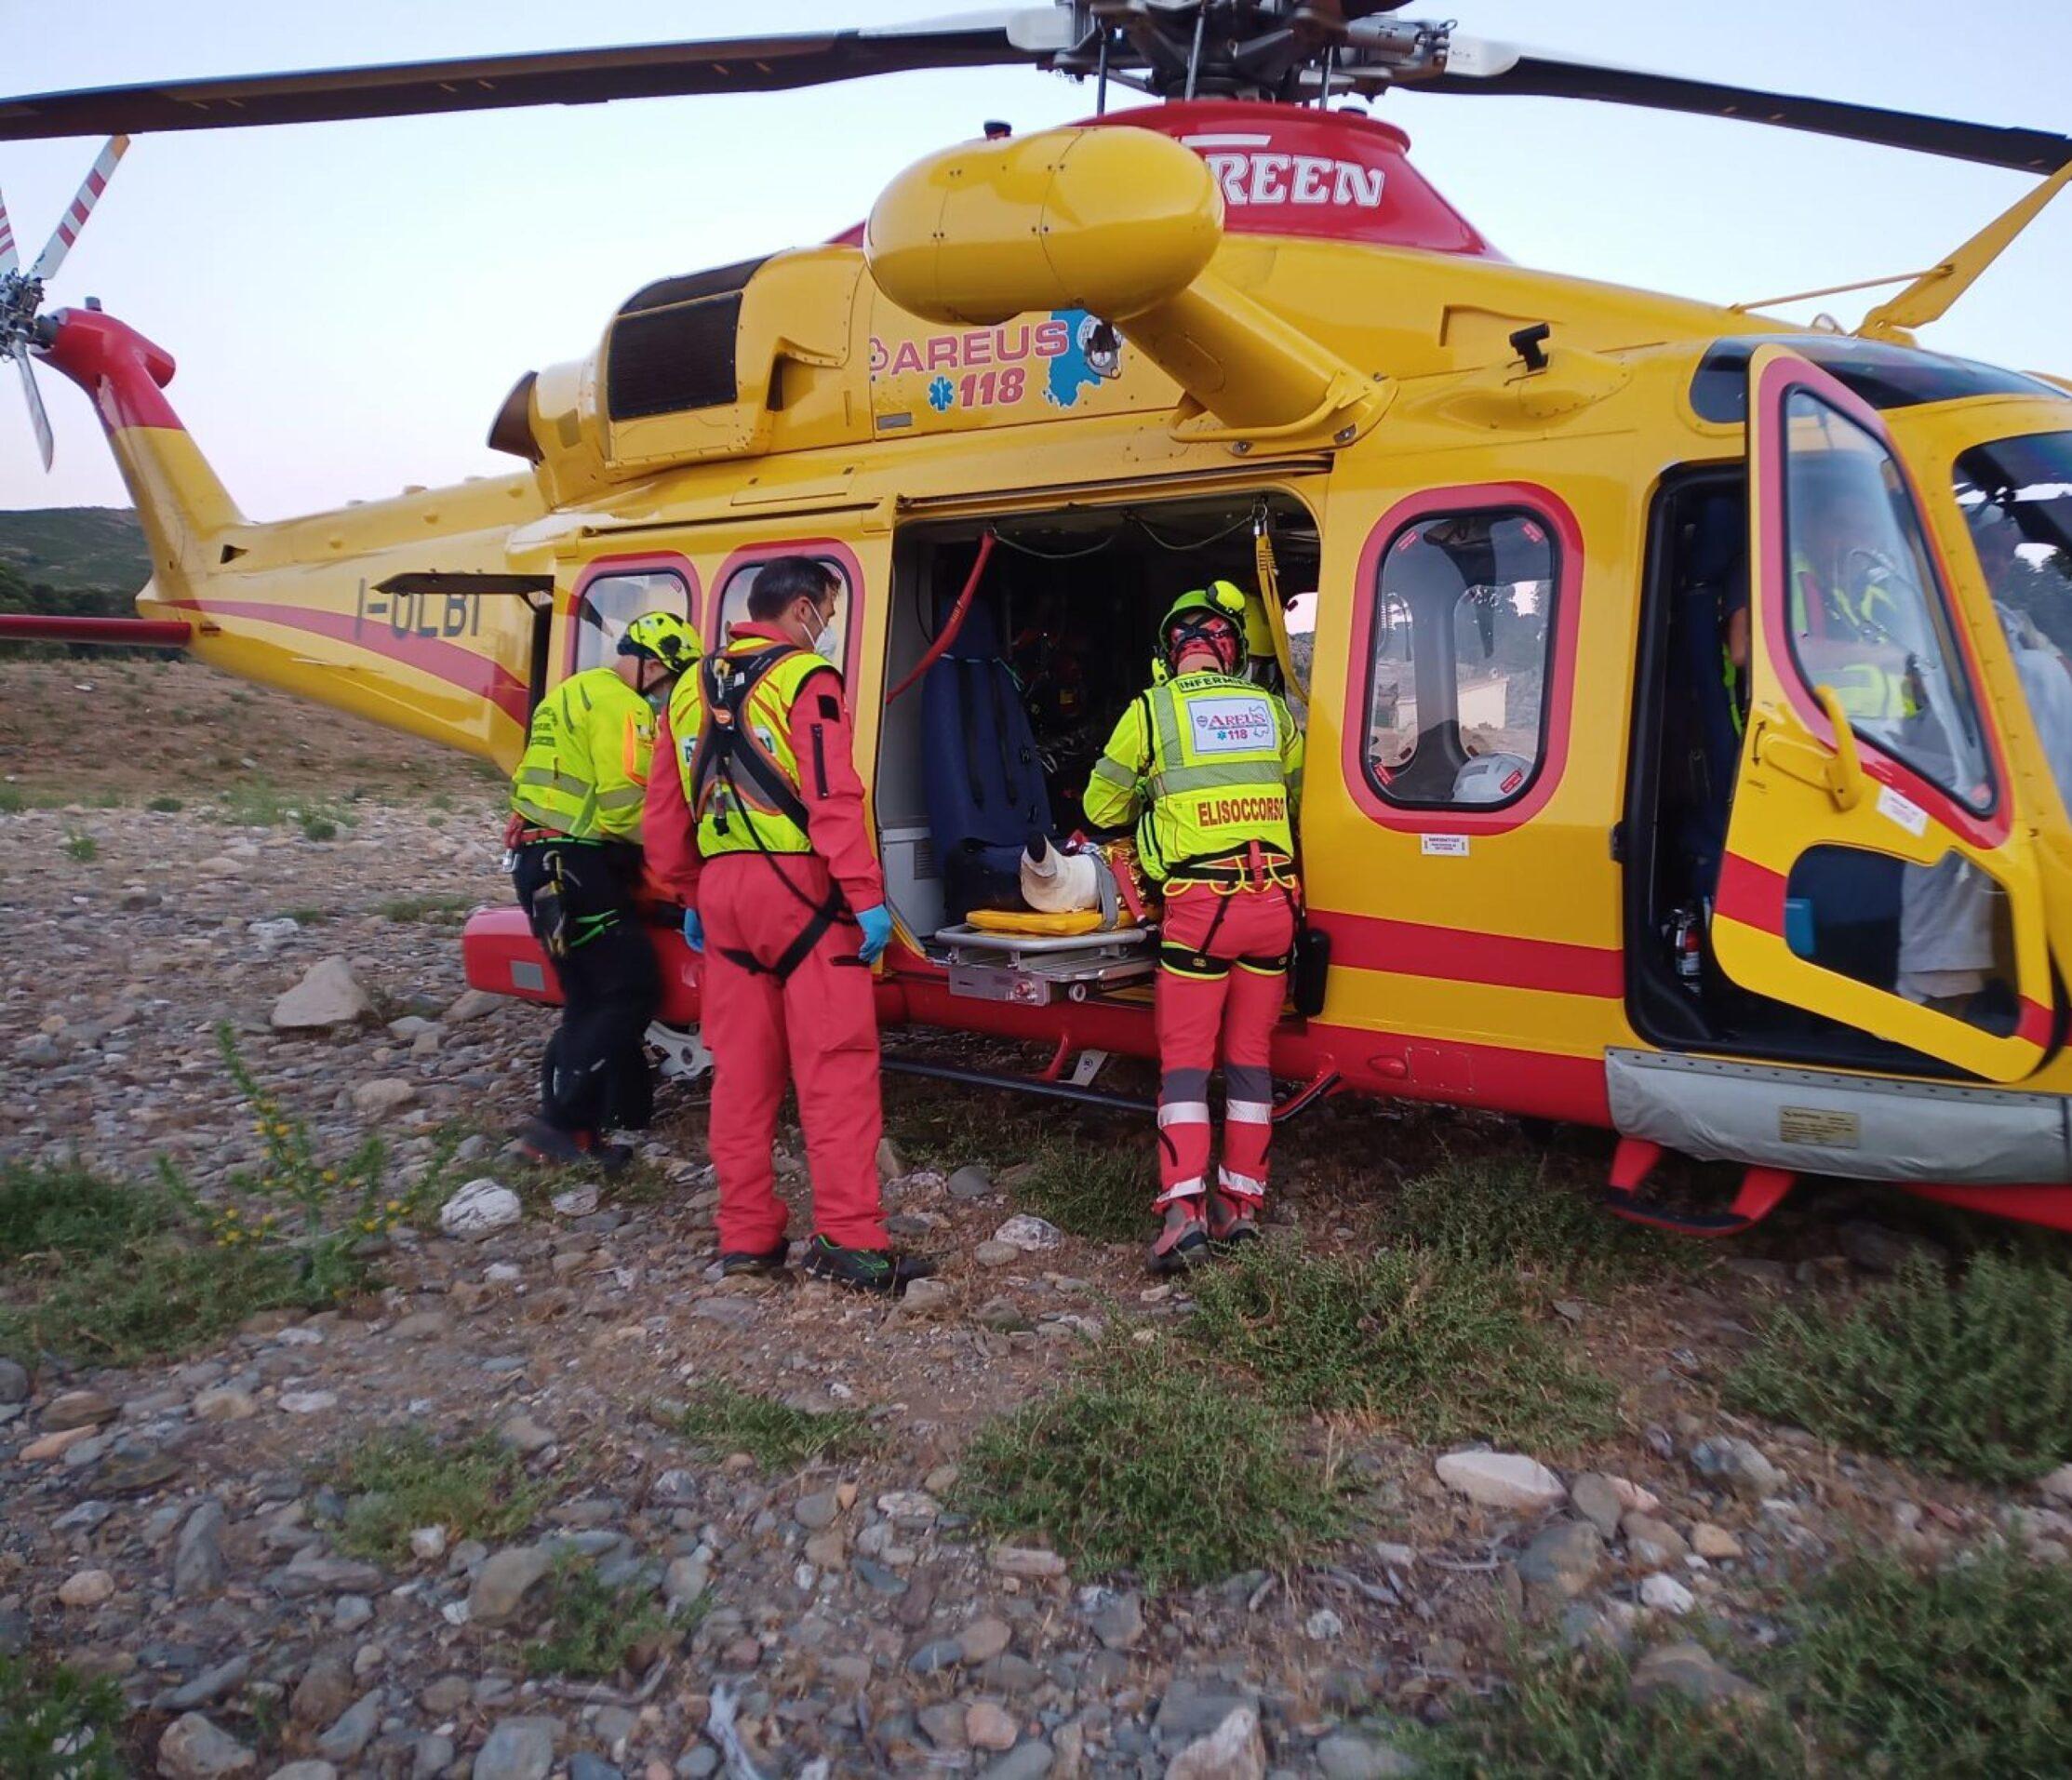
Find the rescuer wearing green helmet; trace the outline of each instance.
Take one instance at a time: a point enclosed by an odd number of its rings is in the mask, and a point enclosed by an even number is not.
[[[695,628],[672,613],[650,612],[635,619],[622,635],[614,662],[570,676],[542,700],[532,716],[528,744],[514,778],[508,843],[516,894],[559,979],[565,1010],[543,1065],[541,1113],[520,1129],[521,1143],[537,1160],[566,1162],[592,1159],[614,1168],[628,1158],[623,1148],[602,1142],[603,1131],[645,1127],[651,1113],[652,1083],[643,1037],[661,994],[654,956],[632,898],[640,875],[641,818],[659,706],[704,650]]]
[[[1304,745],[1283,699],[1243,677],[1248,601],[1236,585],[1221,581],[1182,596],[1161,620],[1154,685],[1127,708],[1094,769],[1083,802],[1089,821],[1111,829],[1134,823],[1141,863],[1166,893],[1155,1012],[1162,1070],[1158,1114],[1160,1192],[1152,1209],[1162,1224],[1150,1253],[1153,1270],[1168,1273],[1196,1265],[1217,1246],[1254,1239],[1265,1190],[1272,1115],[1271,1036],[1283,1001],[1299,907],[1294,836]],[[1226,1092],[1223,1154],[1212,1190],[1207,1177],[1211,1146],[1208,1083],[1217,1063],[1220,1034]]]

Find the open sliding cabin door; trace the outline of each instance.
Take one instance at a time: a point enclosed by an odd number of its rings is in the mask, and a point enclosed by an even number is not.
[[[2007,765],[1905,470],[1875,412],[1820,369],[1783,347],[1762,347],[1750,363],[1749,705],[1711,937],[1717,965],[1737,984],[1998,1082],[2016,1081],[2039,1065],[2053,1032],[2053,1001],[2038,850],[2015,821]]]

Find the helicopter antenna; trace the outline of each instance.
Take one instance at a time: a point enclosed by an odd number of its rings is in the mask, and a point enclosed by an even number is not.
[[[53,466],[55,451],[54,435],[33,375],[32,359],[42,344],[46,325],[37,318],[47,284],[58,274],[97,206],[129,142],[127,136],[117,135],[104,145],[41,253],[26,273],[20,269],[19,253],[4,205],[0,201],[0,358],[11,358],[17,366],[38,448],[47,472]]]

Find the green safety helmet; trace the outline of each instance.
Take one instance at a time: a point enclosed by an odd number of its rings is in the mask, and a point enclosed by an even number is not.
[[[1246,649],[1248,599],[1242,591],[1230,581],[1219,580],[1203,588],[1183,594],[1161,619],[1158,635],[1163,662],[1167,668],[1176,670],[1181,652],[1192,642],[1206,642],[1216,650],[1224,673],[1235,673]]]
[[[702,642],[696,629],[685,620],[665,611],[644,613],[629,624],[619,641],[618,653],[651,658],[672,674],[681,674],[692,666],[705,653]]]

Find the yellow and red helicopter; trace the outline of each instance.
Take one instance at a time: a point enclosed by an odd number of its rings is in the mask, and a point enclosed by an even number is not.
[[[1284,1117],[1337,1090],[1422,1098],[1613,1129],[1613,1202],[1644,1218],[1643,1181],[1666,1152],[1743,1165],[1731,1210],[1668,1220],[1707,1232],[1745,1228],[1806,1173],[1892,1183],[1927,1197],[2072,1230],[2072,384],[1920,351],[1914,342],[2072,176],[2072,139],[1643,74],[1470,38],[1380,0],[1076,0],[961,22],[121,87],[0,100],[0,141],[116,132],[47,252],[25,273],[0,221],[0,353],[16,359],[47,447],[31,364],[68,377],[94,401],[144,524],[154,569],[135,621],[13,620],[4,634],[177,642],[199,660],[511,766],[532,705],[558,677],[600,661],[639,611],[670,609],[721,635],[763,560],[803,550],[839,569],[843,654],[899,934],[877,983],[882,1021],[1041,1040],[1055,1053],[1040,1076],[963,1078],[1116,1104],[1089,1082],[1102,1055],[1154,1053],[1143,932],[1007,933],[966,918],[1032,836],[1069,834],[1091,752],[1145,670],[1156,617],[1178,592],[1222,576],[1261,586],[1277,678],[1307,714],[1310,764],[1300,834],[1312,924],[1330,959],[1277,1033]],[[167,402],[172,356],[97,307],[42,313],[43,293],[131,133],[800,87],[914,68],[1018,63],[1093,82],[1095,115],[1079,127],[952,146],[899,174],[849,236],[650,285],[622,304],[589,357],[521,377],[490,428],[513,473],[271,525],[247,522]],[[1333,103],[1394,88],[1559,96],[1742,118],[2034,172],[2031,194],[1846,332],[1513,265],[1411,165],[1401,131]],[[478,912],[463,940],[471,983],[548,1002],[555,982],[515,907]],[[665,1050],[694,1058],[698,960],[660,927]],[[1165,101],[1108,115],[1116,85]]]

